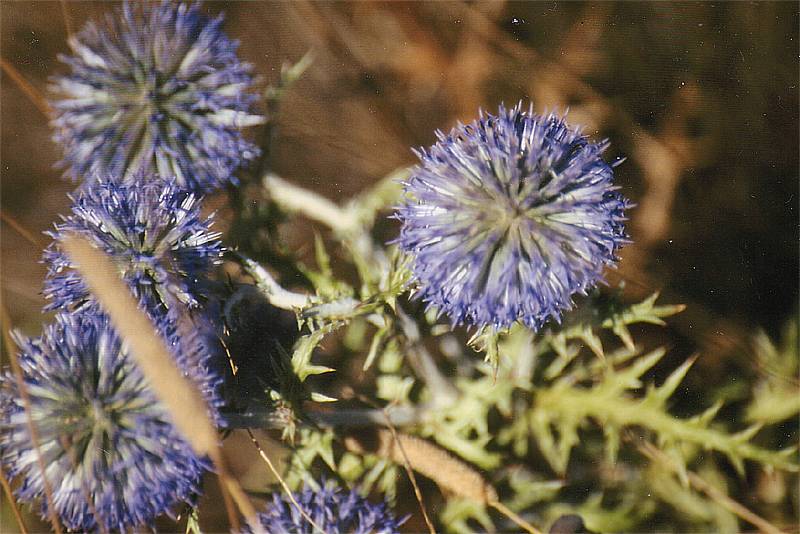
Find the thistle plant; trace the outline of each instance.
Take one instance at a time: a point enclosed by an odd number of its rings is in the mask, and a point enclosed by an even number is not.
[[[518,320],[536,330],[550,318],[558,320],[562,312],[572,306],[572,295],[585,293],[601,279],[603,268],[614,263],[617,250],[627,242],[623,221],[628,202],[613,186],[613,169],[600,157],[608,142],[593,143],[557,115],[539,116],[519,105],[509,110],[501,106],[497,115],[487,114],[469,125],[460,125],[447,134],[437,132],[439,143],[418,153],[421,161],[405,184],[406,200],[397,213],[403,224],[399,245],[413,256],[413,271],[420,284],[419,296],[431,307],[448,316],[453,324],[506,327]]]
[[[209,466],[206,460],[196,457],[174,428],[169,415],[156,399],[106,317],[91,311],[58,316],[39,338],[16,337],[21,348],[19,360],[24,380],[19,384],[11,374],[3,375],[1,392],[2,408],[0,455],[9,474],[21,480],[16,497],[23,502],[41,501],[42,516],[47,518],[47,506],[53,506],[67,528],[78,531],[126,531],[136,527],[151,525],[157,516],[175,509],[180,503],[193,503],[200,490],[200,476]],[[186,363],[181,351],[181,341],[174,340],[172,347],[179,362]],[[52,505],[45,495],[45,483],[52,487]],[[26,388],[29,406],[25,405],[19,388]],[[45,470],[40,472],[37,457],[40,453]],[[36,442],[31,434],[28,418],[36,433]]]
[[[64,147],[65,157],[63,162],[72,178],[87,183],[110,176],[119,181],[136,183],[141,172],[156,173],[165,179],[174,178],[179,186],[198,192],[210,191],[235,180],[233,172],[258,154],[258,149],[243,138],[241,128],[262,123],[263,118],[250,112],[256,97],[247,92],[253,83],[249,65],[239,60],[236,53],[238,45],[222,32],[222,18],[208,19],[201,11],[200,5],[164,0],[156,3],[127,1],[103,26],[91,22],[69,42],[73,55],[60,58],[70,67],[70,73],[53,79],[55,141]]]
[[[603,155],[610,141],[592,141],[558,113],[541,114],[517,104],[438,134],[438,142],[418,152],[419,165],[398,169],[340,205],[277,175],[264,157],[245,190],[235,190],[235,171],[261,151],[268,155],[274,130],[262,131],[263,147],[246,142],[240,128],[258,123],[250,67],[236,58],[237,43],[221,33],[222,18],[206,19],[199,4],[125,2],[102,26],[90,23],[70,41],[69,73],[54,79],[55,140],[63,145],[68,174],[85,182],[71,197],[73,211],[56,224],[44,257],[46,310],[58,312],[39,338],[17,335],[20,363],[0,379],[0,464],[15,482],[17,502],[37,503],[42,516],[75,531],[125,531],[162,526],[166,514],[180,519],[168,531],[323,532],[392,533],[414,529],[452,532],[587,529],[600,532],[733,531],[752,526],[769,533],[797,520],[798,427],[797,328],[787,327],[782,342],[757,333],[751,348],[759,367],[730,387],[721,381],[693,382],[702,355],[682,358],[659,337],[684,307],[664,303],[655,288],[647,299],[633,298],[624,284],[606,285],[603,272],[616,266],[620,249],[631,241],[625,229],[628,187]],[[211,466],[238,509],[229,508],[225,524],[208,518],[201,480]],[[202,193],[228,184],[232,223],[222,236],[202,213]],[[263,93],[271,115],[309,64],[308,55],[296,65],[284,65],[279,84]],[[317,231],[313,244],[291,251],[281,240],[282,233],[310,220]],[[99,277],[67,253],[76,242],[106,261]],[[258,456],[237,482],[227,462],[246,451]],[[114,297],[102,293],[97,278],[122,278],[104,288],[128,305],[108,308],[114,323],[102,311]],[[272,495],[260,513],[250,498],[257,495]],[[266,466],[277,483],[250,476]],[[401,222],[394,235],[381,221],[393,217]],[[270,434],[270,447],[261,448],[256,431]],[[159,358],[140,357],[160,341]],[[741,489],[756,480],[759,499]]]
[[[70,233],[80,234],[114,258],[121,274],[148,312],[156,316],[168,313],[170,306],[179,305],[198,308],[203,300],[202,284],[212,267],[220,262],[223,249],[220,240],[220,234],[211,230],[212,219],[200,215],[200,198],[171,180],[164,180],[152,175],[138,174],[135,182],[122,184],[110,179],[99,179],[89,187],[77,191],[73,196],[72,214],[63,218],[49,235],[55,240],[45,252],[43,261],[49,267],[44,292],[49,301],[48,310],[73,310],[97,306],[86,285],[60,247],[61,240]]]

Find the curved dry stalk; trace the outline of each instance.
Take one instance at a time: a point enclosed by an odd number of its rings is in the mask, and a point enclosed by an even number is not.
[[[37,466],[41,474],[47,509],[48,518],[51,523],[56,534],[62,534],[62,529],[55,510],[52,488],[46,474],[46,469],[42,456],[39,440],[38,430],[31,415],[31,406],[30,397],[25,386],[23,373],[17,358],[17,348],[10,334],[10,317],[4,305],[0,305],[0,311],[2,315],[2,335],[4,344],[9,356],[10,364],[21,399],[26,417],[26,423],[36,456]]]
[[[355,436],[344,437],[344,445],[351,452],[358,454],[373,454],[400,464],[407,462],[413,469],[434,481],[443,489],[463,498],[473,500],[496,509],[526,531],[533,534],[541,534],[540,530],[531,525],[500,502],[496,490],[472,467],[441,448],[423,439],[405,434],[398,434],[386,429],[380,429],[375,432],[374,440],[369,443]]]
[[[421,438],[405,434],[397,434],[397,440],[388,429],[379,429],[375,431],[373,443],[367,443],[354,436],[344,437],[344,444],[347,449],[358,454],[372,454],[389,459],[400,465],[406,458],[414,470],[436,482],[440,487],[456,495],[486,504],[499,500],[496,491],[476,470],[439,447]]]
[[[177,429],[198,456],[208,456],[216,467],[224,494],[228,491],[255,534],[263,533],[254,508],[236,480],[229,476],[220,450],[216,430],[208,415],[209,411],[205,400],[191,381],[184,377],[170,355],[168,349],[148,317],[139,309],[133,296],[108,256],[91,245],[86,239],[76,235],[67,235],[61,245],[110,319],[119,336],[129,344],[132,356],[159,400],[169,412]],[[237,516],[229,509],[229,518],[235,531],[239,528]],[[227,506],[229,496],[225,496]]]
[[[323,534],[325,534],[325,532],[308,514],[300,505],[296,500],[292,492],[281,475],[280,475],[267,454],[262,448],[250,429],[246,429],[246,430],[252,442],[256,448],[260,456],[265,462],[273,475],[277,478],[282,488],[287,495],[291,502],[297,509],[303,518],[317,531]]]
[[[782,530],[733,499],[710,484],[700,476],[693,472],[687,470],[686,474],[689,484],[706,495],[714,501],[743,520],[753,525],[766,534],[785,534]],[[648,442],[636,444],[639,451],[650,460],[661,464],[677,474],[679,468],[672,459],[655,446]]]
[[[21,236],[27,241],[38,249],[44,248],[43,244],[28,230],[12,217],[4,211],[0,210],[0,220],[10,226]]]
[[[406,452],[400,440],[399,441],[397,430],[392,422],[386,407],[379,410],[383,416],[385,423],[391,432],[394,440],[398,446],[403,458],[403,466],[410,480],[424,520],[431,534],[437,534],[428,513],[418,484]],[[361,395],[358,396],[362,401],[376,409],[378,408],[371,400]]]
[[[0,66],[5,74],[6,73],[30,100],[41,113],[48,119],[52,116],[52,110],[48,102],[36,88],[25,79],[22,75],[11,63],[7,62],[4,58],[0,58]]]
[[[18,526],[20,529],[21,534],[28,534],[28,530],[19,510],[17,503],[14,497],[13,492],[2,468],[0,464],[0,483],[7,498]]]

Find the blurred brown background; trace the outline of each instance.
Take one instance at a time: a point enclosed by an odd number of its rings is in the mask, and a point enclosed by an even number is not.
[[[669,3],[401,2],[315,3],[301,2],[208,2],[209,13],[227,12],[226,31],[241,42],[241,55],[254,64],[264,86],[278,81],[281,64],[314,50],[315,63],[286,96],[279,113],[272,165],[277,172],[337,200],[348,197],[396,168],[415,162],[409,148],[432,143],[435,129],[474,119],[479,108],[493,110],[501,102],[532,101],[537,110],[569,108],[569,122],[585,125],[588,133],[613,140],[607,157],[628,156],[616,174],[624,192],[638,203],[629,228],[635,243],[624,251],[620,272],[609,279],[626,278],[632,298],[660,288],[667,299],[690,304],[676,328],[701,347],[729,351],[757,325],[775,332],[796,308],[798,281],[798,12],[797,3]],[[60,158],[44,116],[18,86],[4,74],[2,83],[2,289],[13,324],[35,330],[40,319],[42,266],[38,262],[40,250],[8,225],[11,217],[44,244],[48,239],[40,234],[68,209],[66,194],[72,188],[52,166]],[[47,77],[64,69],[56,56],[67,51],[66,35],[114,8],[114,2],[20,2],[2,2],[2,56],[38,91],[46,94]]]
[[[664,301],[688,303],[688,310],[672,321],[671,343],[684,355],[699,349],[704,354],[697,365],[720,375],[732,365],[745,370],[751,362],[749,336],[760,326],[775,335],[798,307],[798,3],[676,3],[396,2],[321,3],[299,2],[208,2],[209,13],[226,12],[226,31],[241,42],[241,55],[254,64],[263,87],[278,80],[281,65],[314,50],[315,62],[281,103],[271,161],[276,172],[336,200],[347,198],[395,169],[415,162],[411,147],[433,143],[435,130],[475,118],[479,108],[494,110],[499,103],[533,102],[535,110],[568,109],[570,123],[584,125],[587,133],[613,141],[606,157],[626,156],[629,160],[617,169],[618,184],[639,206],[631,212],[630,232],[635,243],[624,250],[620,270],[608,276],[613,283],[623,279],[631,299],[661,289]],[[46,270],[38,262],[45,231],[70,205],[66,195],[72,188],[53,166],[59,158],[46,119],[25,92],[4,73],[2,80],[2,295],[12,323],[33,334],[41,320],[41,282]],[[40,93],[46,93],[47,77],[64,70],[56,56],[67,52],[66,35],[115,7],[113,2],[2,2],[1,55]],[[31,244],[9,221],[29,231],[41,245]]]

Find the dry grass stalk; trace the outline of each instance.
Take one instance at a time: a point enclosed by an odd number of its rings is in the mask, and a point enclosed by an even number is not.
[[[0,66],[3,72],[9,76],[12,80],[23,92],[31,101],[43,115],[49,119],[52,115],[52,110],[49,104],[39,91],[24,78],[15,67],[4,59],[0,57]]]
[[[2,485],[5,496],[8,500],[21,534],[28,534],[28,530],[19,510],[11,488],[7,478],[6,477],[1,465],[0,466],[0,485]]]
[[[256,448],[260,456],[267,465],[271,472],[276,478],[292,504],[306,521],[310,524],[315,531],[325,534],[325,532],[308,514],[300,505],[296,500],[291,490],[259,443],[250,429],[246,429],[251,441]]]
[[[63,247],[84,278],[91,291],[108,314],[117,332],[129,345],[134,359],[159,399],[171,413],[177,428],[199,456],[210,455],[217,449],[218,441],[216,430],[207,416],[208,410],[206,403],[192,383],[185,378],[174,362],[166,346],[145,314],[140,311],[134,298],[120,277],[112,261],[105,255],[82,238],[70,235],[63,241]]]
[[[384,409],[382,412],[385,418],[386,423],[399,450],[402,456],[403,460],[402,464],[412,484],[416,498],[418,502],[424,520],[431,534],[436,534],[435,529],[431,521],[424,503],[421,492],[406,452],[402,442],[399,438],[396,428],[392,424],[387,412]]]
[[[224,491],[228,491],[255,533],[264,532],[258,521],[256,512],[246,495],[237,482],[229,476],[219,446],[216,430],[208,415],[208,407],[196,387],[182,375],[169,353],[168,349],[147,316],[138,307],[134,298],[120,277],[111,259],[80,236],[72,235],[64,239],[62,246],[111,320],[120,337],[129,344],[134,359],[157,396],[170,413],[177,429],[198,455],[209,457],[216,466]],[[238,522],[234,514],[229,514],[233,529],[238,531]]]
[[[687,470],[686,473],[689,484],[743,520],[753,525],[766,534],[784,534],[784,532],[770,522],[753,512],[718,489],[710,484],[704,479],[695,473]],[[637,445],[640,452],[649,459],[660,464],[677,473],[679,468],[676,462],[651,443],[645,442]]]
[[[417,437],[398,433],[392,429],[381,429],[376,431],[375,441],[366,443],[354,436],[344,437],[344,445],[349,451],[359,454],[372,454],[389,459],[397,464],[409,465],[416,471],[437,483],[442,489],[460,497],[476,501],[496,509],[530,534],[542,534],[539,530],[520,517],[500,502],[496,490],[473,468],[432,443]]]
[[[10,328],[11,324],[9,315],[4,305],[0,305],[0,311],[2,315],[2,335],[4,344],[9,357],[10,364],[20,396],[23,402],[23,406],[26,416],[26,423],[36,455],[37,466],[41,473],[45,498],[47,505],[47,514],[56,534],[62,534],[62,529],[55,509],[52,488],[46,474],[46,470],[43,460],[39,443],[38,430],[32,419],[30,398],[26,387],[22,370],[17,358],[17,347],[10,335]]]
[[[376,433],[376,442],[367,445],[354,436],[348,436],[343,440],[347,449],[358,454],[368,453],[389,459],[401,465],[406,459],[414,470],[436,482],[441,488],[458,496],[486,504],[498,500],[498,495],[492,486],[474,469],[437,446],[423,439],[405,434],[397,434],[396,440],[389,429],[378,429]]]
[[[38,249],[43,249],[44,247],[42,243],[28,230],[21,225],[17,220],[4,211],[0,211],[0,220],[10,226],[21,236],[27,241]]]

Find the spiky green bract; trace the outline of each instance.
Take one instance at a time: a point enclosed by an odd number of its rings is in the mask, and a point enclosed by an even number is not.
[[[204,459],[198,458],[173,425],[166,410],[160,403],[105,316],[91,312],[58,315],[54,324],[48,325],[39,339],[17,336],[24,388],[28,395],[31,422],[35,426],[46,477],[52,491],[52,505],[63,524],[73,531],[129,531],[152,524],[154,519],[180,503],[193,501],[200,488],[200,476],[211,465]],[[7,473],[18,480],[17,498],[22,502],[40,501],[42,517],[47,517],[48,504],[22,394],[14,377],[7,374],[2,379],[0,391],[0,457]],[[173,338],[170,345],[179,364],[186,364],[180,342]]]
[[[456,126],[449,134],[437,133],[439,141],[429,149],[418,152],[421,161],[405,184],[406,200],[396,214],[403,223],[398,245],[413,257],[413,270],[419,285],[419,296],[431,307],[446,314],[452,322],[481,326],[508,327],[517,320],[536,330],[550,318],[558,320],[562,312],[571,307],[574,294],[584,294],[601,279],[604,268],[615,263],[617,250],[627,242],[623,223],[628,201],[615,190],[612,168],[601,159],[608,142],[593,143],[554,114],[542,116],[517,106],[509,110],[501,105],[497,115],[485,114],[472,124]]]
[[[373,504],[354,490],[346,491],[335,486],[323,483],[319,489],[307,488],[293,496],[305,513],[326,533],[373,534],[391,534],[399,532],[399,528],[403,521],[396,519],[386,503]],[[273,534],[291,534],[312,533],[317,531],[286,496],[275,495],[272,502],[263,513],[259,514],[259,519],[266,532]]]
[[[86,238],[112,258],[126,282],[151,316],[165,315],[173,303],[178,302],[191,308],[198,306],[202,296],[201,286],[213,265],[220,262],[223,249],[217,232],[211,231],[212,219],[203,217],[200,212],[200,198],[171,180],[163,180],[154,175],[137,175],[136,182],[121,184],[108,179],[99,179],[90,186],[79,190],[73,197],[72,214],[64,218],[50,234],[55,241],[45,252],[43,260],[49,268],[44,290],[45,297],[51,301],[46,310],[73,310],[97,305],[84,281],[60,247],[60,243],[69,233],[76,233]]]
[[[79,34],[68,41],[74,55],[60,58],[72,69],[69,74],[55,78],[53,86],[57,99],[53,101],[55,139],[65,150],[64,164],[73,180],[85,179],[89,184],[98,177],[110,174],[131,181],[140,171],[157,172],[163,177],[174,177],[180,185],[194,191],[207,192],[235,180],[233,174],[237,167],[256,156],[259,150],[241,136],[241,128],[263,122],[262,117],[250,113],[255,97],[247,92],[253,82],[248,65],[237,58],[238,43],[229,39],[221,30],[222,16],[211,20],[202,14],[199,5],[165,0],[159,3],[127,2],[101,25],[90,22]]]

